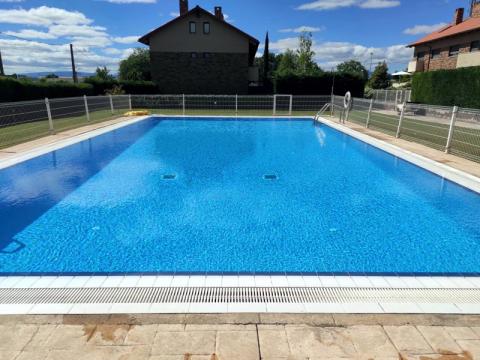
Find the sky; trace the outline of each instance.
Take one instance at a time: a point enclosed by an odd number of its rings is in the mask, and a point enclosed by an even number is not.
[[[305,29],[313,34],[315,59],[324,70],[330,70],[343,61],[353,59],[360,61],[369,69],[373,57],[373,64],[386,60],[391,71],[405,70],[413,51],[404,46],[453,20],[454,10],[458,7],[468,8],[470,0],[214,0],[190,0],[190,8],[198,5],[212,12],[215,5],[222,6],[228,22],[262,41],[258,55],[262,52],[266,31],[270,36],[270,50],[277,53],[297,47],[299,34]],[[78,71],[93,72],[97,66],[107,66],[114,74],[118,69],[118,62],[127,57],[137,47],[144,47],[137,40],[141,36],[178,16],[179,7],[178,0],[0,0],[0,49],[7,74],[70,70],[69,43],[74,43]]]

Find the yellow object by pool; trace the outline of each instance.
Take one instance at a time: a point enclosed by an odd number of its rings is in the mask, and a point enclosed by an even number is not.
[[[126,116],[141,116],[150,115],[150,112],[146,110],[140,110],[136,111],[130,111],[124,114]]]

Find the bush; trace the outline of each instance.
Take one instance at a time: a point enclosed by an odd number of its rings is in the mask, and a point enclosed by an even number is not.
[[[453,106],[455,105],[470,108],[480,108],[480,98],[478,94],[480,94],[480,67],[470,67],[451,70],[441,70],[414,74],[412,81],[412,101],[422,103],[436,105]]]
[[[18,80],[10,78],[0,78],[0,102],[26,101],[31,100],[36,100],[46,98],[73,97],[87,95],[93,95],[93,86],[86,84],[76,84],[65,82],[36,82],[28,80]]]
[[[292,74],[282,76],[278,76],[275,80],[275,89],[276,93],[280,93],[296,95],[327,95],[331,93],[333,81],[335,79],[335,85],[334,92],[338,95],[343,95],[348,91],[350,91],[354,97],[364,97],[365,80],[359,77],[350,74],[338,73],[322,73],[322,74],[311,76],[300,76]]]
[[[150,81],[128,81],[106,80],[102,80],[93,77],[85,79],[85,83],[89,84],[93,87],[95,95],[103,95],[105,94],[116,86],[121,86],[124,90],[126,94],[158,94],[159,92],[158,88],[156,84]]]

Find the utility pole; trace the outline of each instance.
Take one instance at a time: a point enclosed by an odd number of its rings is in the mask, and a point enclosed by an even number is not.
[[[73,46],[71,43],[70,46],[71,61],[72,67],[72,75],[73,81],[74,83],[78,83],[78,78],[75,65],[75,61],[74,57]]]
[[[2,55],[0,50],[0,76],[5,76],[5,74],[4,69]]]
[[[369,74],[370,72],[369,76],[370,75],[372,71],[373,61],[373,52],[371,52],[370,55],[370,67]]]

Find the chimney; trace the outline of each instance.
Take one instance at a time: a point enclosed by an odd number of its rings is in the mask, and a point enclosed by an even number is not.
[[[476,1],[472,2],[471,12],[470,16],[473,18],[480,18],[480,2]]]
[[[455,10],[455,14],[453,24],[456,25],[457,25],[463,22],[464,12],[464,8],[458,8]]]
[[[188,0],[179,0],[180,12],[180,16],[185,15],[189,10]]]
[[[219,19],[223,21],[224,20],[224,16],[222,11],[222,7],[218,6],[216,6],[214,10],[215,16]]]

